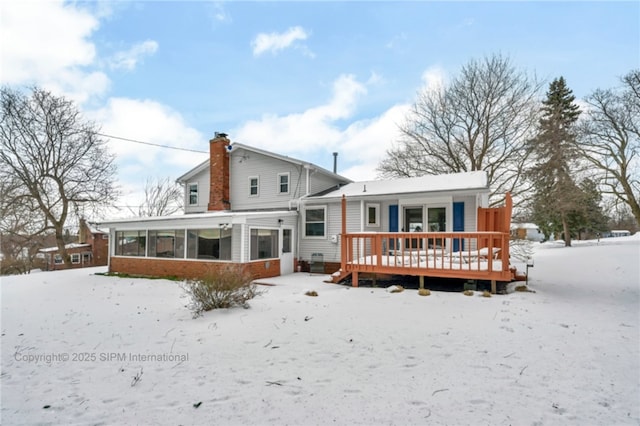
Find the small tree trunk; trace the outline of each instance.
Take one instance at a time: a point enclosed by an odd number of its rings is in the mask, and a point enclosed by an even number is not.
[[[571,237],[568,222],[565,216],[563,215],[562,219],[565,247],[571,247]]]
[[[63,260],[63,261],[67,268],[71,266],[71,260],[67,253],[66,248],[66,244],[64,240],[64,236],[62,227],[56,225],[55,228],[56,244],[58,248],[58,251]]]

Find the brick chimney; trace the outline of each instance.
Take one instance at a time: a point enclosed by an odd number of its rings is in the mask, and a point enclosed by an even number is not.
[[[208,211],[215,211],[230,210],[231,206],[230,201],[229,178],[229,156],[228,147],[230,142],[226,134],[216,132],[214,139],[210,139],[210,190],[208,207]]]

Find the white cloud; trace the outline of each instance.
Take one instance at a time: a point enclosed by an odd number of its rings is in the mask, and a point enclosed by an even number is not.
[[[96,49],[89,39],[92,33],[98,29],[99,21],[87,11],[77,8],[72,4],[65,4],[61,0],[39,2],[21,1],[6,1],[1,3],[0,24],[0,38],[2,42],[1,56],[2,70],[0,77],[3,84],[37,84],[50,89],[58,89],[82,99],[93,93],[102,93],[108,86],[108,78],[103,73],[96,71],[84,71],[84,67],[94,64],[96,57]]]
[[[225,10],[223,2],[213,2],[208,5],[208,12],[210,16],[214,22],[231,22],[232,20],[231,15]]]
[[[274,54],[284,49],[294,46],[297,40],[306,40],[309,35],[301,26],[290,27],[285,33],[278,33],[274,32],[270,33],[261,33],[257,35],[251,44],[253,48],[253,55],[258,56],[269,51]],[[313,56],[313,54],[305,45],[299,45],[305,55],[309,56]]]
[[[140,61],[146,56],[154,55],[158,48],[158,42],[151,40],[147,40],[145,41],[134,45],[129,50],[118,52],[109,60],[110,67],[113,69],[118,69],[133,70]]]
[[[102,133],[145,142],[182,148],[208,151],[208,145],[204,143],[205,139],[198,131],[188,126],[181,114],[162,104],[151,100],[138,100],[123,98],[111,98],[105,107],[98,110],[86,113],[94,120],[102,124]],[[155,171],[162,172],[166,167],[179,169],[181,173],[206,158],[206,154],[164,149],[142,144],[120,140],[112,139],[109,146],[122,162],[135,163],[141,171]]]
[[[434,90],[441,90],[445,86],[447,79],[447,75],[444,69],[439,66],[432,66],[423,72],[422,77],[422,89],[427,91]]]
[[[232,133],[233,139],[255,146],[260,146],[275,152],[316,149],[332,144],[339,140],[340,130],[332,124],[337,120],[349,118],[355,109],[358,97],[366,93],[366,87],[360,83],[351,75],[342,75],[333,84],[333,96],[327,104],[314,107],[300,113],[291,114],[286,116],[266,115],[259,121],[248,121],[239,129]]]
[[[377,173],[375,169],[384,156],[391,143],[398,138],[398,126],[409,108],[409,104],[393,106],[376,117],[354,121],[344,129],[340,127],[339,122],[351,118],[357,110],[358,99],[367,94],[367,86],[357,81],[353,75],[342,75],[333,83],[333,96],[326,104],[317,106],[300,113],[285,116],[265,115],[258,121],[249,121],[231,133],[232,140],[313,162],[320,165],[325,162],[331,162],[331,151],[339,152],[339,173],[354,180],[367,180],[374,179]],[[372,78],[374,84],[379,78]],[[325,158],[324,162],[318,158]]]

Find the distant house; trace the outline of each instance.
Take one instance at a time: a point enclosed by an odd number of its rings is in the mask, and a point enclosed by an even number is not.
[[[530,223],[517,223],[511,225],[511,233],[514,238],[523,240],[536,241],[543,241],[545,238],[544,234],[536,224]]]
[[[81,219],[79,228],[78,241],[73,243],[69,243],[64,246],[70,258],[71,264],[71,268],[77,268],[97,266],[107,266],[108,260],[109,234],[92,226],[83,219]],[[68,268],[57,246],[45,248],[38,250],[44,257],[47,270],[59,270]]]
[[[631,236],[631,232],[628,230],[611,230],[610,232],[610,236],[613,237]]]
[[[196,277],[211,269],[227,263],[245,264],[256,278],[287,274],[297,270],[332,273],[340,269],[345,260],[341,239],[347,233],[382,233],[419,232],[459,232],[492,231],[491,227],[479,228],[480,210],[487,207],[490,190],[485,171],[413,178],[360,182],[354,182],[331,171],[308,162],[231,141],[222,133],[210,141],[210,158],[177,179],[184,186],[185,214],[180,216],[154,217],[108,220],[99,225],[110,228],[109,268],[111,272],[165,276]],[[459,238],[440,237],[431,244],[424,238],[424,247],[436,245],[451,252],[481,248],[477,235],[466,234]],[[409,243],[390,240],[384,243],[386,250],[403,250]]]

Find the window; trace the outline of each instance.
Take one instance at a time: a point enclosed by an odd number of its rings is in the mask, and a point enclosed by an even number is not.
[[[146,256],[146,231],[116,231],[116,255],[129,256]]]
[[[184,236],[185,234],[183,230],[155,230],[153,231],[149,231],[149,257],[155,257],[184,258]]]
[[[277,230],[263,229],[251,229],[250,234],[250,244],[251,260],[265,259],[270,258],[275,258],[279,257],[278,244],[278,237],[279,231]]]
[[[187,257],[193,259],[229,260],[231,260],[231,251],[232,229],[200,229],[198,230],[189,230],[187,233]]]
[[[370,227],[380,227],[380,204],[366,204],[366,225]]]
[[[292,242],[292,230],[290,229],[283,229],[283,243],[282,252],[285,253],[291,253],[292,249],[291,250]]]
[[[278,193],[281,194],[288,194],[289,192],[289,187],[290,173],[286,172],[288,173],[282,173],[278,174]]]
[[[55,254],[54,257],[54,264],[61,264],[63,263],[63,259],[61,255],[59,254]]]
[[[326,233],[326,223],[325,219],[326,215],[326,207],[322,207],[318,208],[309,208],[305,210],[305,237],[324,237]]]
[[[82,260],[83,264],[87,264],[91,262],[92,253],[90,252],[86,252],[82,253]]]
[[[189,183],[188,185],[189,199],[189,205],[197,205],[198,203],[198,183]]]
[[[71,254],[71,263],[74,264],[79,264],[80,262],[80,254],[78,253],[75,253]]]
[[[259,194],[259,178],[257,177],[249,177],[249,196],[258,196]]]

